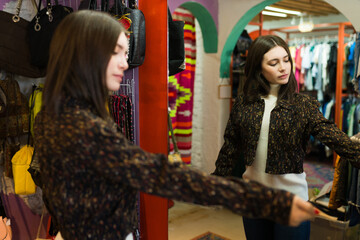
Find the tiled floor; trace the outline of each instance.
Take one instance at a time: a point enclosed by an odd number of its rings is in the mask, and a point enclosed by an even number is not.
[[[175,202],[174,206],[169,209],[169,240],[190,240],[207,232],[211,232],[232,240],[246,240],[242,222],[242,217],[233,213],[226,209],[218,207],[206,207],[195,205],[179,202]]]

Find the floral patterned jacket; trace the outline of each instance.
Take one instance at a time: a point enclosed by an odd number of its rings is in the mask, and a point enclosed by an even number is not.
[[[227,179],[210,175],[190,168],[180,163],[169,163],[165,155],[159,154],[151,154],[132,144],[117,130],[116,125],[110,118],[106,120],[100,118],[87,102],[75,99],[67,98],[62,102],[60,114],[56,116],[48,114],[42,111],[37,115],[35,123],[35,146],[41,169],[41,176],[44,183],[43,195],[48,211],[57,222],[62,235],[66,240],[87,239],[124,239],[126,235],[134,230],[137,226],[136,202],[138,191],[176,200],[205,205],[222,205],[236,213],[249,217],[258,217],[271,219],[284,224],[288,224],[293,194],[283,191],[264,187],[256,182],[246,181],[236,178]]]
[[[303,162],[306,152],[306,148],[311,134],[312,135],[333,150],[344,159],[349,161],[355,166],[360,167],[360,144],[355,143],[343,132],[337,128],[335,124],[325,118],[319,109],[320,105],[319,102],[306,95],[296,93],[294,103],[290,103],[281,99],[271,113],[269,130],[267,159],[265,172],[271,174],[303,173]],[[265,101],[259,98],[257,101],[250,103],[244,103],[242,94],[236,100],[231,112],[224,136],[224,143],[219,153],[216,163],[216,168],[213,174],[221,176],[231,176],[238,161],[243,160],[245,165],[251,165],[255,158],[256,150],[261,128],[262,119],[264,111]]]

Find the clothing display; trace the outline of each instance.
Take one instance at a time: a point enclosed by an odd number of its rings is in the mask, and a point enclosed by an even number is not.
[[[0,188],[1,192],[0,197],[3,206],[3,210],[1,210],[1,214],[5,214],[8,219],[10,219],[12,231],[12,240],[31,240],[35,239],[40,221],[41,215],[34,213],[29,206],[31,199],[32,195],[24,196],[26,197],[20,196],[14,193],[14,188],[12,179],[4,176],[2,167],[0,170]],[[42,238],[46,236],[47,221],[43,221],[43,227],[40,233]],[[46,214],[45,218],[48,219],[48,214]]]
[[[353,226],[359,223],[360,215],[358,209],[360,206],[360,193],[359,188],[360,188],[358,176],[359,169],[352,166],[346,161],[344,161],[338,158],[335,167],[335,172],[332,190],[330,195],[329,208],[335,209],[341,206],[349,206],[349,210],[350,214],[347,215],[350,221],[350,226]],[[350,136],[352,136],[359,132],[360,106],[359,99],[352,97],[343,99],[342,110],[343,115],[342,120],[342,130]]]
[[[322,42],[314,40],[307,43],[296,43],[296,45],[290,45],[289,48],[294,55],[292,55],[294,61],[295,71],[295,75],[298,82],[298,86],[300,90],[317,90],[318,95],[317,98],[321,103],[324,99],[324,92],[335,92],[336,82],[337,56],[337,42],[329,41]],[[345,55],[343,57],[343,88],[346,88],[350,86],[352,77],[354,73],[354,57],[355,41],[349,41],[343,46]]]
[[[355,47],[354,34],[345,38],[345,42],[340,52],[338,45],[338,38],[329,38],[328,34],[319,37],[314,37],[311,39],[297,39],[290,41],[290,50],[292,54],[294,65],[294,70],[300,92],[311,95],[315,95],[315,98],[321,103],[320,110],[326,118],[336,123],[341,130],[345,126],[339,126],[339,123],[334,120],[340,118],[338,112],[335,116],[335,111],[342,102],[336,103],[335,100],[337,94],[336,89],[337,81],[342,81],[342,85],[343,91],[349,92],[353,92],[354,87],[351,79],[354,73],[354,51]],[[321,159],[330,158],[333,153],[333,151],[319,141],[311,137],[309,147],[309,151],[317,154]],[[337,69],[338,53],[343,53],[342,60],[343,64],[342,79],[337,79]],[[347,116],[347,112],[342,112]],[[341,121],[346,124],[347,121]]]
[[[110,110],[115,122],[116,122],[121,130],[121,131],[127,139],[134,143],[134,123],[132,115],[132,105],[131,100],[128,96],[124,95],[112,95],[110,98]]]
[[[360,62],[359,57],[360,59],[360,33],[357,33],[356,37],[356,41],[354,53],[354,77],[352,80],[352,81],[355,85],[355,89],[357,89],[359,93],[360,91],[360,83],[359,85],[360,79],[360,68],[359,66]]]

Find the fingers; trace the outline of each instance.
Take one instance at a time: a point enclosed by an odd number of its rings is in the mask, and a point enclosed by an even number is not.
[[[307,221],[313,219],[318,213],[319,215],[319,210],[315,208],[312,204],[304,200],[297,196],[295,196],[293,200],[293,201],[290,214],[289,223],[290,226],[296,226],[300,225],[303,221]]]
[[[301,199],[298,196],[297,198],[297,203],[300,209],[306,212],[311,213],[315,215],[315,212],[319,211],[314,207],[314,205],[307,201],[305,201]]]
[[[354,142],[360,143],[360,138],[355,136],[352,136],[350,139]]]
[[[351,137],[350,139],[355,142],[360,143],[360,133],[357,133],[357,134]]]

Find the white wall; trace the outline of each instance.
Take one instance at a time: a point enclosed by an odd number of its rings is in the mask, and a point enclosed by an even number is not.
[[[341,12],[352,24],[357,32],[359,32],[360,30],[360,16],[359,12],[360,8],[360,1],[358,0],[326,0],[324,1],[330,4]]]
[[[197,61],[195,82],[193,128],[193,141],[192,152],[198,155],[192,155],[192,162],[195,167],[197,166],[210,174],[214,169],[214,165],[219,149],[219,142],[218,144],[220,120],[219,121],[218,112],[222,108],[217,98],[217,87],[219,75],[220,62],[220,58],[218,54],[208,54],[203,51],[202,42],[198,38],[202,34],[197,32],[197,44],[202,45],[197,47]],[[195,138],[201,139],[201,143],[195,143]],[[196,136],[198,135],[196,128],[201,130],[200,136]],[[200,27],[197,27],[197,31],[200,31]]]

